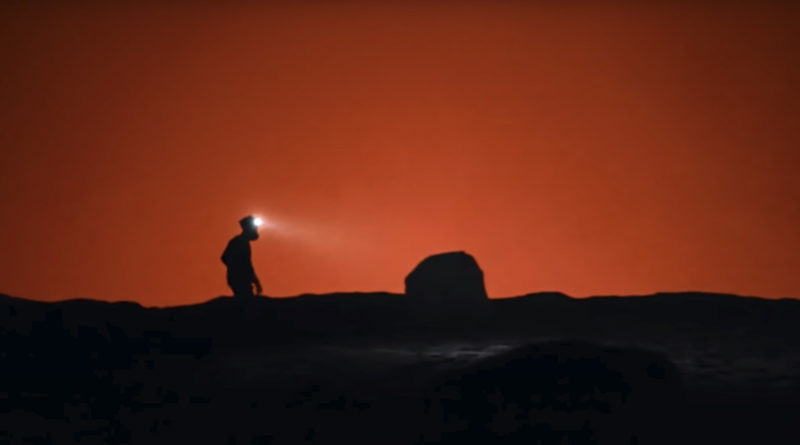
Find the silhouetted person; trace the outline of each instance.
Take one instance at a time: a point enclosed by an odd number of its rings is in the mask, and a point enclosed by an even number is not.
[[[250,240],[258,240],[258,220],[250,215],[238,221],[242,229],[242,233],[231,239],[222,255],[221,260],[227,267],[227,281],[229,286],[233,292],[235,297],[253,297],[253,286],[255,285],[256,294],[260,295],[262,291],[261,285],[254,271],[251,258]]]

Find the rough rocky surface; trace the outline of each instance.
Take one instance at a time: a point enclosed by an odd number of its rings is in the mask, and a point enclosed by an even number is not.
[[[586,342],[550,341],[523,345],[476,362],[447,376],[434,390],[429,403],[430,428],[423,436],[426,443],[460,444],[467,443],[515,444],[522,443],[632,443],[669,444],[681,442],[676,419],[685,409],[684,388],[677,368],[662,355],[643,350],[602,346]]]
[[[450,305],[427,305],[401,294],[361,294],[306,295],[287,299],[222,297],[201,304],[157,309],[133,304],[81,300],[47,303],[0,296],[0,444],[57,443],[96,444],[107,443],[365,444],[474,443],[611,444],[626,443],[740,443],[799,444],[796,420],[800,415],[800,303],[702,293],[662,294],[643,297],[574,299],[553,293],[486,301],[486,310],[454,312]]]

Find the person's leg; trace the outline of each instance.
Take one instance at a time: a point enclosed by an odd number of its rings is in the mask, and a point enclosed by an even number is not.
[[[250,280],[244,277],[228,274],[228,281],[229,287],[233,290],[234,297],[241,298],[252,297],[254,296],[252,284]]]

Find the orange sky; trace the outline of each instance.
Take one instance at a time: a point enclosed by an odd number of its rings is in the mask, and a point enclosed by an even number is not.
[[[161,306],[202,301],[228,292],[219,256],[241,217],[251,212],[274,220],[276,226],[253,245],[254,262],[267,294],[277,296],[338,291],[403,291],[403,278],[425,255],[464,249],[480,262],[491,297],[555,289],[576,296],[698,290],[776,297],[800,297],[800,36],[800,8],[787,2],[662,2],[608,3],[546,2],[424,2],[308,3],[303,6],[157,6],[4,7],[0,12],[0,292],[44,300],[86,297]]]

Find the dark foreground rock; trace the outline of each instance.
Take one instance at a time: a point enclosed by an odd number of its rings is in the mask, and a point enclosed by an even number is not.
[[[685,408],[684,390],[677,368],[661,355],[647,351],[606,347],[583,342],[548,342],[523,346],[478,362],[449,376],[435,388],[426,406],[429,423],[423,435],[424,443],[462,444],[471,443],[514,444],[532,443],[551,444],[668,444],[680,442],[681,414]]]

